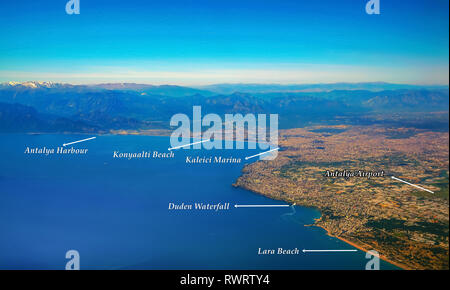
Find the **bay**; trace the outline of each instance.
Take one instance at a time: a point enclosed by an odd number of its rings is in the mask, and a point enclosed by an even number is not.
[[[0,145],[0,269],[64,269],[67,261],[64,254],[69,250],[77,250],[80,254],[81,269],[348,269],[363,270],[368,261],[362,251],[351,253],[302,253],[301,249],[355,249],[336,238],[329,237],[323,229],[303,226],[313,223],[320,215],[317,210],[303,207],[275,208],[234,208],[234,204],[285,204],[245,190],[232,187],[233,182],[239,177],[244,164],[186,164],[186,156],[216,156],[242,158],[257,153],[259,150],[176,150],[174,159],[113,159],[113,151],[128,152],[154,151],[167,152],[169,137],[106,135],[84,143],[74,144],[73,148],[88,148],[86,155],[44,155],[24,154],[26,146],[55,148],[65,143],[91,137],[83,135],[58,135],[2,134]],[[230,203],[230,209],[225,211],[168,210],[169,203],[190,204],[196,203]],[[299,255],[257,255],[259,249],[300,249]],[[381,269],[396,269],[394,265],[381,261]]]

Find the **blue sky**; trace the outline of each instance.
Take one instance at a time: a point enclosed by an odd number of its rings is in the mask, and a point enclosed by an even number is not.
[[[380,81],[422,84],[448,84],[449,24],[449,0],[380,0],[381,15],[369,15],[365,13],[366,0],[277,1],[223,0],[160,1],[148,0],[80,0],[81,15],[66,15],[65,10],[66,0],[0,1],[0,81],[20,81],[33,80],[81,83],[116,82],[164,83],[194,85],[229,82],[274,83],[302,83]]]

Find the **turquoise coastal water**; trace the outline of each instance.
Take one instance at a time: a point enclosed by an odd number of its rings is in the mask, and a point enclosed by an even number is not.
[[[68,142],[90,137],[73,135],[1,135],[0,152],[2,157],[0,168],[0,269],[64,269],[67,260],[64,253],[73,248],[80,253],[81,269],[364,269],[367,262],[364,252],[348,253],[313,253],[294,255],[258,255],[258,249],[296,248],[301,249],[355,249],[339,240],[328,236],[322,228],[302,226],[321,216],[317,210],[302,207],[288,208],[234,208],[233,204],[285,204],[232,186],[244,164],[186,164],[185,156],[205,156],[244,157],[258,152],[254,150],[177,150],[173,159],[148,159],[130,160],[113,158],[113,151],[129,152],[152,151],[167,152],[169,137],[129,136],[99,136],[95,140],[72,146],[76,148],[89,148],[87,155],[24,155],[27,146],[53,148]],[[172,202],[178,204],[229,202],[232,206],[228,211],[170,211],[167,206]],[[380,269],[397,269],[382,260]]]

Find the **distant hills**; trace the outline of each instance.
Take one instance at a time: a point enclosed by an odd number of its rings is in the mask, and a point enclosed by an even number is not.
[[[210,96],[215,94],[211,91],[180,86],[172,85],[162,85],[158,86],[141,84],[127,83],[110,83],[106,84],[93,85],[90,87],[96,88],[100,88],[110,90],[134,91],[138,91],[142,94],[154,94],[164,96],[177,97],[190,96],[188,95],[200,94],[204,96]]]
[[[14,133],[15,132],[92,132],[97,132],[99,128],[81,121],[76,121],[61,117],[39,114],[34,108],[18,104],[11,104],[0,102],[0,132]]]
[[[285,92],[329,92],[335,90],[357,90],[376,91],[393,90],[406,89],[410,90],[425,89],[433,90],[434,89],[448,89],[448,86],[432,85],[425,85],[421,86],[419,85],[397,84],[382,82],[366,82],[362,83],[343,83],[321,84],[294,84],[290,85],[272,84],[217,84],[200,87],[203,89],[217,93],[224,94],[230,94],[235,92],[250,93],[262,93]]]
[[[358,124],[378,121],[368,121],[367,116],[375,114],[401,114],[407,116],[430,112],[447,112],[447,119],[443,126],[448,126],[449,89],[445,86],[428,87],[379,83],[299,85],[255,85],[249,84],[227,85],[217,85],[198,88],[166,85],[158,86],[128,83],[121,83],[90,85],[76,85],[45,82],[32,82],[16,83],[12,82],[0,84],[0,132],[107,132],[112,129],[130,129],[169,128],[169,121],[172,115],[179,113],[192,114],[192,105],[202,105],[202,114],[213,113],[221,114],[232,113],[275,113],[279,114],[281,128],[299,127],[313,123],[328,123],[345,122]],[[422,119],[415,117],[416,122]],[[439,122],[443,123],[442,116]]]
[[[18,82],[0,83],[0,88],[11,87],[22,88],[58,88],[62,89],[66,88],[91,89],[121,90],[124,91],[137,91],[143,93],[148,93],[176,97],[200,94],[207,96],[222,94],[231,94],[236,92],[245,93],[262,93],[285,92],[328,92],[336,90],[358,90],[373,91],[396,90],[404,89],[405,90],[416,90],[423,89],[427,90],[444,89],[449,89],[448,85],[421,85],[397,84],[382,82],[343,83],[317,84],[290,84],[286,85],[280,84],[217,84],[195,87],[189,87],[173,85],[159,85],[128,83],[108,83],[89,85],[75,85],[59,83],[47,82],[27,81],[29,82]]]
[[[149,94],[154,94],[163,96],[180,97],[197,94],[201,94],[205,96],[210,96],[216,94],[212,92],[205,90],[187,87],[172,85],[162,85],[158,86],[145,84],[127,83],[109,83],[90,85],[75,85],[58,83],[29,81],[30,82],[12,82],[0,84],[0,89],[9,89],[14,88],[15,90],[38,89],[50,89],[62,91],[63,90],[92,91],[106,90],[121,91],[129,91],[138,92],[144,95]]]

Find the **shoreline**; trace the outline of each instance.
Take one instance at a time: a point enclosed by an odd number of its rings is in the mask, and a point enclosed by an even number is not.
[[[144,132],[117,132],[119,131],[97,133],[97,135],[104,135],[123,136],[125,135],[140,136],[169,137],[171,135],[165,134],[161,134],[163,130],[151,130]],[[321,228],[325,230],[327,235],[330,237],[336,238],[364,252],[370,251],[369,250],[353,242],[341,237],[332,235],[324,226],[315,224],[307,225],[306,224],[303,226],[313,226]],[[413,270],[405,265],[395,262],[380,254],[379,258],[403,270]],[[52,134],[73,135],[71,134],[87,135],[91,135],[96,133],[74,133],[70,132],[58,133],[51,133],[31,132],[27,132],[24,134],[31,135]],[[271,199],[273,199],[272,197],[259,192],[255,192],[256,193]],[[254,193],[254,191],[238,186],[243,189]],[[312,207],[318,210],[320,214],[322,214],[319,208]],[[289,203],[291,201],[286,200],[281,200]],[[305,207],[301,205],[297,205],[297,206]],[[247,140],[243,142],[248,142]]]
[[[321,228],[325,230],[328,236],[339,239],[340,240],[364,252],[367,252],[371,250],[366,249],[362,246],[355,243],[344,238],[330,234],[329,230],[324,227],[325,226],[314,224],[310,225],[304,225],[307,226],[313,226]],[[403,270],[412,270],[411,268],[407,267],[408,266],[393,261],[387,258],[386,256],[379,254],[379,258]]]
[[[327,235],[330,237],[336,238],[360,250],[364,252],[366,252],[370,251],[369,249],[365,249],[364,247],[346,239],[341,237],[335,236],[329,233],[329,230],[327,229],[323,226],[316,223],[319,218],[314,220],[316,221],[312,224],[304,224],[305,227],[312,227],[312,226],[321,228],[325,230]],[[403,270],[414,270],[407,266],[397,262],[395,262],[386,257],[386,256],[380,254],[379,258]],[[290,205],[292,201],[281,199],[276,199],[274,198],[269,195],[264,194],[260,192],[254,191],[238,185],[233,184],[233,186],[258,194],[271,199],[274,200],[280,200],[289,203]],[[304,206],[300,204],[295,204],[295,206],[297,206],[307,208],[313,208],[317,210],[322,216],[322,212],[317,207],[311,206],[313,207]]]

